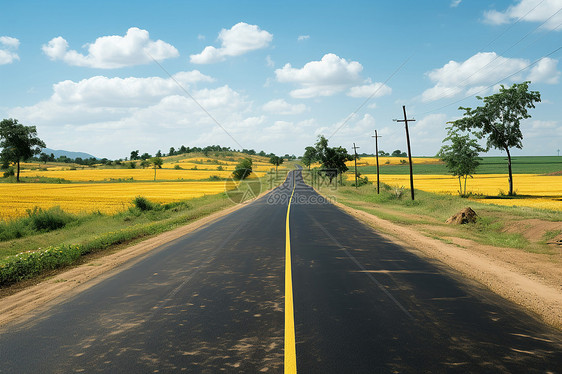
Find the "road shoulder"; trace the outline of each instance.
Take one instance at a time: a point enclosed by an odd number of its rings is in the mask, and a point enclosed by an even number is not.
[[[43,308],[48,308],[52,302],[59,302],[64,298],[68,298],[97,284],[109,277],[116,271],[121,271],[148,256],[156,249],[164,246],[172,241],[210,224],[258,199],[270,191],[266,191],[251,201],[229,207],[197,220],[191,223],[148,239],[110,254],[99,257],[80,265],[59,273],[54,276],[6,297],[2,298],[0,309],[0,326],[3,326],[15,320],[22,322],[33,317],[34,312]]]
[[[437,239],[428,237],[417,231],[406,226],[399,225],[380,218],[361,210],[355,209],[334,201],[334,205],[375,229],[378,233],[408,250],[428,259],[435,260],[461,273],[464,277],[477,281],[497,294],[523,307],[537,316],[545,322],[557,328],[562,330],[562,288],[555,281],[542,278],[530,273],[519,267],[513,262],[506,261],[499,256],[495,256],[493,251],[483,251],[481,247],[487,247],[475,242],[465,240],[463,245],[445,243]],[[511,251],[519,251],[514,249],[507,249]]]

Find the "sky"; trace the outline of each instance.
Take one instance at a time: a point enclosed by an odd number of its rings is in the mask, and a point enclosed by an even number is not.
[[[269,153],[302,155],[306,146],[314,145],[319,135],[327,136],[330,146],[359,147],[358,153],[374,153],[374,130],[379,133],[379,149],[388,152],[407,149],[404,124],[392,121],[402,118],[405,105],[408,118],[413,156],[434,156],[439,150],[446,135],[447,122],[463,117],[459,107],[474,107],[483,103],[474,97],[497,93],[501,83],[506,86],[531,80],[530,90],[540,91],[542,100],[522,124],[523,149],[512,151],[513,155],[556,155],[562,143],[562,85],[560,59],[562,55],[562,0],[512,0],[288,1],[18,1],[0,0],[0,118],[15,118],[24,125],[34,126],[49,148],[84,152],[111,159],[126,158],[132,150],[154,154],[159,150],[166,154],[171,147],[219,145],[236,149],[252,149]],[[503,155],[497,149],[486,155]]]

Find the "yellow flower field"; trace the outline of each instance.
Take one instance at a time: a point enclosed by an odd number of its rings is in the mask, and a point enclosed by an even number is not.
[[[408,162],[408,157],[379,157],[379,165],[397,165],[401,164],[401,160]],[[412,157],[412,164],[438,164],[443,162],[439,158],[421,157]],[[376,157],[362,157],[357,160],[357,166],[376,166]],[[349,161],[345,163],[349,167],[354,166],[354,161]]]
[[[95,182],[117,180],[127,180],[131,179],[137,181],[152,181],[154,178],[154,169],[150,168],[144,169],[100,169],[84,168],[86,169],[68,170],[49,170],[45,171],[37,170],[22,170],[21,177],[38,177],[61,178],[74,182]],[[156,169],[156,180],[197,180],[206,179],[212,176],[217,176],[221,178],[229,178],[233,172],[228,170],[218,171],[215,166],[214,170],[190,170]],[[262,176],[266,173],[262,171],[255,171],[256,176]],[[197,165],[200,167],[204,165]]]
[[[171,182],[149,183],[111,183],[85,184],[81,183],[63,184],[50,184],[38,183],[24,184],[4,183],[0,184],[0,220],[6,220],[26,215],[26,209],[32,209],[36,206],[43,208],[59,206],[65,211],[72,213],[93,212],[98,210],[103,213],[115,213],[126,209],[131,206],[130,202],[136,196],[140,195],[152,201],[165,203],[198,197],[205,195],[217,194],[225,191],[225,182],[221,181],[213,182]]]
[[[549,176],[530,174],[513,174],[514,189],[518,195],[530,195],[534,198],[499,199],[479,199],[480,202],[502,205],[510,205],[525,206],[555,210],[562,210],[562,176]],[[497,196],[501,191],[508,192],[508,176],[504,174],[481,174],[467,180],[467,192],[491,196]],[[414,175],[414,188],[434,193],[451,194],[457,194],[459,189],[458,178],[446,175]],[[380,174],[380,181],[389,185],[409,187],[409,175],[392,175]],[[376,182],[376,174],[364,174],[361,176],[367,176],[371,182]],[[354,175],[348,175],[348,180],[352,180]]]

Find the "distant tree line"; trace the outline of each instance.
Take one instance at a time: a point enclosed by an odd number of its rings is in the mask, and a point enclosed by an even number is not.
[[[223,147],[219,145],[212,145],[204,147],[188,147],[181,145],[178,149],[171,147],[166,155],[160,150],[156,153],[155,157],[171,156],[192,153],[203,153],[206,157],[212,152],[236,152],[251,155],[256,155],[264,157],[269,157],[276,156],[272,153],[267,153],[263,150],[258,152],[253,149],[245,149],[239,150],[228,147]],[[139,150],[133,150],[130,154],[130,160],[146,160],[154,157],[148,153],[140,154]],[[285,154],[284,158],[288,160],[293,160],[298,158],[294,155]]]

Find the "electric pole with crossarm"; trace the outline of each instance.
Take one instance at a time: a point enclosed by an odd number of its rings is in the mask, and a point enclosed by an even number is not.
[[[380,192],[379,185],[379,171],[378,146],[378,138],[382,137],[377,135],[377,130],[375,130],[375,135],[371,136],[374,138],[375,138],[375,146],[376,154],[375,152],[376,157],[377,175],[377,194],[381,193]]]
[[[361,147],[356,147],[355,143],[353,143],[354,154],[355,172],[355,187],[358,188],[358,184],[357,167],[357,154],[356,149]]]
[[[413,201],[414,199],[414,193],[413,172],[412,164],[411,151],[410,142],[408,126],[408,121],[415,121],[415,119],[407,119],[406,111],[405,106],[403,106],[403,110],[404,118],[403,120],[394,119],[395,122],[404,122],[405,124],[406,136],[407,140],[408,154],[409,160],[410,176],[411,198]]]

